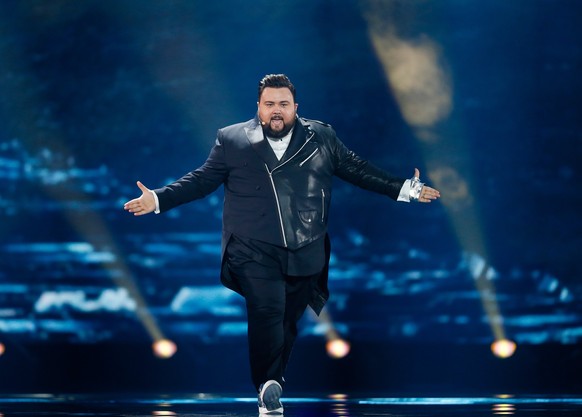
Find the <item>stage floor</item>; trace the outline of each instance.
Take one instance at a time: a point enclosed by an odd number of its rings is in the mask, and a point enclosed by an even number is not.
[[[451,417],[504,416],[513,415],[531,417],[543,416],[551,417],[568,416],[572,417],[582,415],[582,396],[513,396],[507,395],[487,397],[432,397],[428,398],[363,396],[352,397],[342,394],[323,396],[312,396],[306,397],[292,396],[283,399],[286,417],[324,417],[328,416],[345,417],[381,416],[424,417],[434,416]],[[86,395],[21,394],[1,395],[0,400],[0,417],[54,417],[80,416],[135,417],[173,416],[178,417],[244,417],[257,416],[256,398],[227,395],[203,394],[189,395],[119,395],[94,394]]]

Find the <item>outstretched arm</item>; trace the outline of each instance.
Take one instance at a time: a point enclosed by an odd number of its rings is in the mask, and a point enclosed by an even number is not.
[[[124,204],[124,209],[129,212],[134,214],[135,216],[139,216],[147,214],[153,212],[156,208],[156,202],[151,190],[146,187],[139,181],[137,181],[137,185],[142,192],[142,195],[138,198],[133,199],[129,201]]]
[[[418,202],[429,203],[433,200],[440,198],[440,192],[433,188],[423,185],[418,198]],[[420,179],[420,174],[419,170],[415,167],[414,179]]]

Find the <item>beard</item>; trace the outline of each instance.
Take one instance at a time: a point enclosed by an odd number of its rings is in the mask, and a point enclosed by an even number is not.
[[[293,128],[295,124],[295,117],[292,122],[293,123],[286,124],[281,117],[274,117],[268,122],[261,122],[264,134],[269,137],[279,139],[285,137]],[[275,120],[280,121],[283,125],[282,129],[278,130],[273,130],[271,127],[271,123]]]

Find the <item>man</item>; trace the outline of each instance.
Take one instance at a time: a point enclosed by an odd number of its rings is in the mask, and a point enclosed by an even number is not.
[[[126,203],[124,209],[136,215],[164,212],[179,205],[204,197],[223,184],[225,188],[223,223],[221,281],[229,288],[241,294],[245,299],[247,312],[249,349],[252,379],[258,392],[259,412],[267,415],[282,414],[283,410],[280,400],[284,380],[283,376],[297,332],[297,322],[309,304],[318,315],[328,298],[327,275],[330,250],[327,228],[332,179],[334,175],[362,188],[386,195],[397,201],[416,201],[428,203],[440,197],[439,191],[420,183],[417,168],[412,179],[407,180],[395,177],[365,161],[346,148],[328,124],[297,117],[296,90],[284,74],[266,75],[259,83],[258,111],[254,119],[220,129],[210,155],[202,166],[163,188],[150,190],[138,181],[142,196]]]

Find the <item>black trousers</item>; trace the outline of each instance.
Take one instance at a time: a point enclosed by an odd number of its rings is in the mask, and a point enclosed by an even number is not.
[[[275,380],[284,385],[284,373],[289,361],[294,343],[298,333],[297,324],[306,309],[319,274],[303,276],[291,276],[284,273],[287,257],[283,248],[258,246],[247,241],[234,238],[227,247],[227,260],[230,273],[240,286],[246,303],[248,326],[248,339],[250,364],[253,383],[257,389],[268,380]]]

